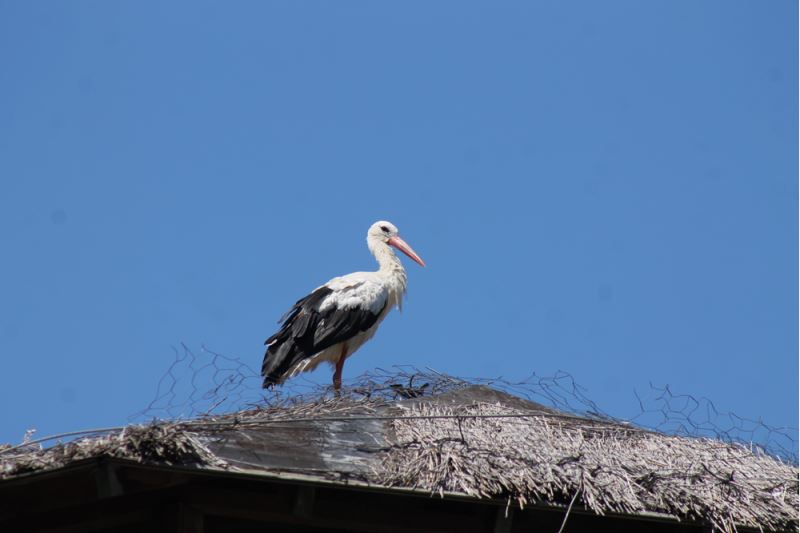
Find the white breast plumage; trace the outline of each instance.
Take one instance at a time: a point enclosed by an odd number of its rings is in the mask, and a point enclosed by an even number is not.
[[[385,307],[389,293],[387,285],[373,273],[359,272],[344,276],[335,278],[324,285],[333,291],[320,303],[320,310],[323,311],[335,307],[342,309],[351,309],[359,307],[368,309],[372,312],[377,313]]]

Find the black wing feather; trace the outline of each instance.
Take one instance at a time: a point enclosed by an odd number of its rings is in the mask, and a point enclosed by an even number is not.
[[[370,328],[375,324],[383,309],[376,313],[361,308],[341,309],[332,307],[320,312],[321,302],[334,291],[324,285],[298,301],[281,319],[283,323],[279,330],[265,341],[267,347],[262,366],[263,386],[268,387],[281,382],[295,365],[304,360],[312,357],[323,350]]]

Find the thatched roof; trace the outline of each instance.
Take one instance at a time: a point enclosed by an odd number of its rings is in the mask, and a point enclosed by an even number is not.
[[[0,481],[59,468],[85,458],[108,456],[150,463],[273,476],[300,475],[323,480],[412,489],[440,495],[460,494],[478,498],[502,498],[521,506],[542,502],[565,506],[582,506],[598,513],[644,514],[655,513],[709,524],[726,532],[742,526],[768,530],[798,529],[798,469],[752,447],[710,439],[671,436],[612,421],[562,412],[488,387],[450,381],[446,388],[434,386],[411,389],[397,385],[380,391],[356,387],[340,397],[320,395],[224,415],[183,421],[159,421],[83,437],[44,449],[34,445],[0,448]]]

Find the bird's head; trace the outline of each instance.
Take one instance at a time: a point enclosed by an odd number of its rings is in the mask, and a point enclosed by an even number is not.
[[[399,236],[399,232],[396,226],[390,222],[386,221],[377,221],[368,229],[367,240],[371,247],[373,242],[377,242],[384,243],[394,247],[401,251],[417,263],[424,267],[425,263],[403,239]]]

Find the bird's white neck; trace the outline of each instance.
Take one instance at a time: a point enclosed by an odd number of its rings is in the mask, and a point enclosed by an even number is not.
[[[379,264],[379,268],[378,272],[386,281],[394,297],[395,305],[400,306],[402,302],[402,296],[406,292],[407,284],[407,274],[400,260],[390,246],[382,241],[369,239],[368,244],[369,248]]]

